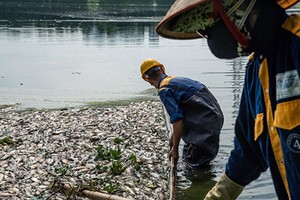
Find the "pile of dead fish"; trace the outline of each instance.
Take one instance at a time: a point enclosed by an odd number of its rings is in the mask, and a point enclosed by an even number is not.
[[[103,108],[99,107],[90,107],[70,108],[55,110],[27,110],[19,111],[7,108],[0,110],[0,199],[63,199],[75,197],[77,192],[84,188],[105,193],[109,192],[115,195],[129,199],[166,199],[168,195],[168,178],[169,174],[168,147],[168,136],[169,132],[161,103],[156,101],[145,101],[143,102],[133,102],[126,106],[120,106]],[[52,189],[53,183],[69,183],[75,187],[72,194],[63,194]]]

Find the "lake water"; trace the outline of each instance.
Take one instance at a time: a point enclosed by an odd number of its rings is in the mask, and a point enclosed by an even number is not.
[[[177,198],[189,200],[201,199],[214,184],[221,174],[233,144],[233,126],[237,113],[244,75],[244,69],[247,58],[241,58],[233,60],[221,60],[216,58],[210,53],[205,40],[171,40],[160,37],[155,33],[155,26],[162,17],[126,17],[125,16],[99,19],[90,18],[78,19],[30,19],[25,18],[14,20],[4,18],[0,22],[0,105],[9,104],[17,104],[22,108],[57,108],[82,105],[88,103],[153,97],[151,86],[141,79],[139,69],[140,64],[144,58],[156,58],[165,65],[167,74],[177,76],[185,76],[202,82],[208,87],[218,100],[223,110],[225,117],[225,123],[222,130],[220,148],[219,153],[211,169],[191,171],[184,168],[178,172]],[[266,172],[257,180],[246,187],[238,199],[276,199],[269,172]]]

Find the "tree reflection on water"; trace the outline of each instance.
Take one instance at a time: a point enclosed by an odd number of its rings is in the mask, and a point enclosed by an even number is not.
[[[18,0],[12,1],[8,0],[0,1],[0,19],[5,20],[25,20],[32,19],[36,20],[59,19],[111,19],[117,17],[160,17],[164,15],[169,8],[173,1],[171,0],[152,0],[148,1],[136,0],[122,0],[124,1],[116,0],[103,1],[97,0],[79,0],[75,1],[67,0],[42,0],[38,1],[34,0],[24,0],[26,1]]]

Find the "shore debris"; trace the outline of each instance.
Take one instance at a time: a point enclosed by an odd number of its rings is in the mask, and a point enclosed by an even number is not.
[[[78,191],[85,188],[91,191],[96,191],[116,195],[127,199],[156,200],[169,199],[168,178],[170,171],[168,156],[168,131],[161,103],[157,101],[132,102],[128,106],[100,107],[87,107],[69,108],[57,110],[28,110],[20,111],[9,108],[0,109],[0,159],[0,199],[67,199],[64,195],[52,191],[51,186],[56,182],[73,184]],[[82,197],[76,199],[86,199]]]

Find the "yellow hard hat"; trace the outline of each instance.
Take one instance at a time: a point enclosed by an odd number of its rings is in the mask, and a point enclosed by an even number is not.
[[[162,64],[158,61],[155,59],[149,58],[151,59],[145,59],[142,63],[140,67],[141,75],[144,80],[146,80],[145,75],[146,72],[152,68],[157,66],[160,67],[163,72],[164,73],[165,73],[165,69],[163,65],[164,64]]]

